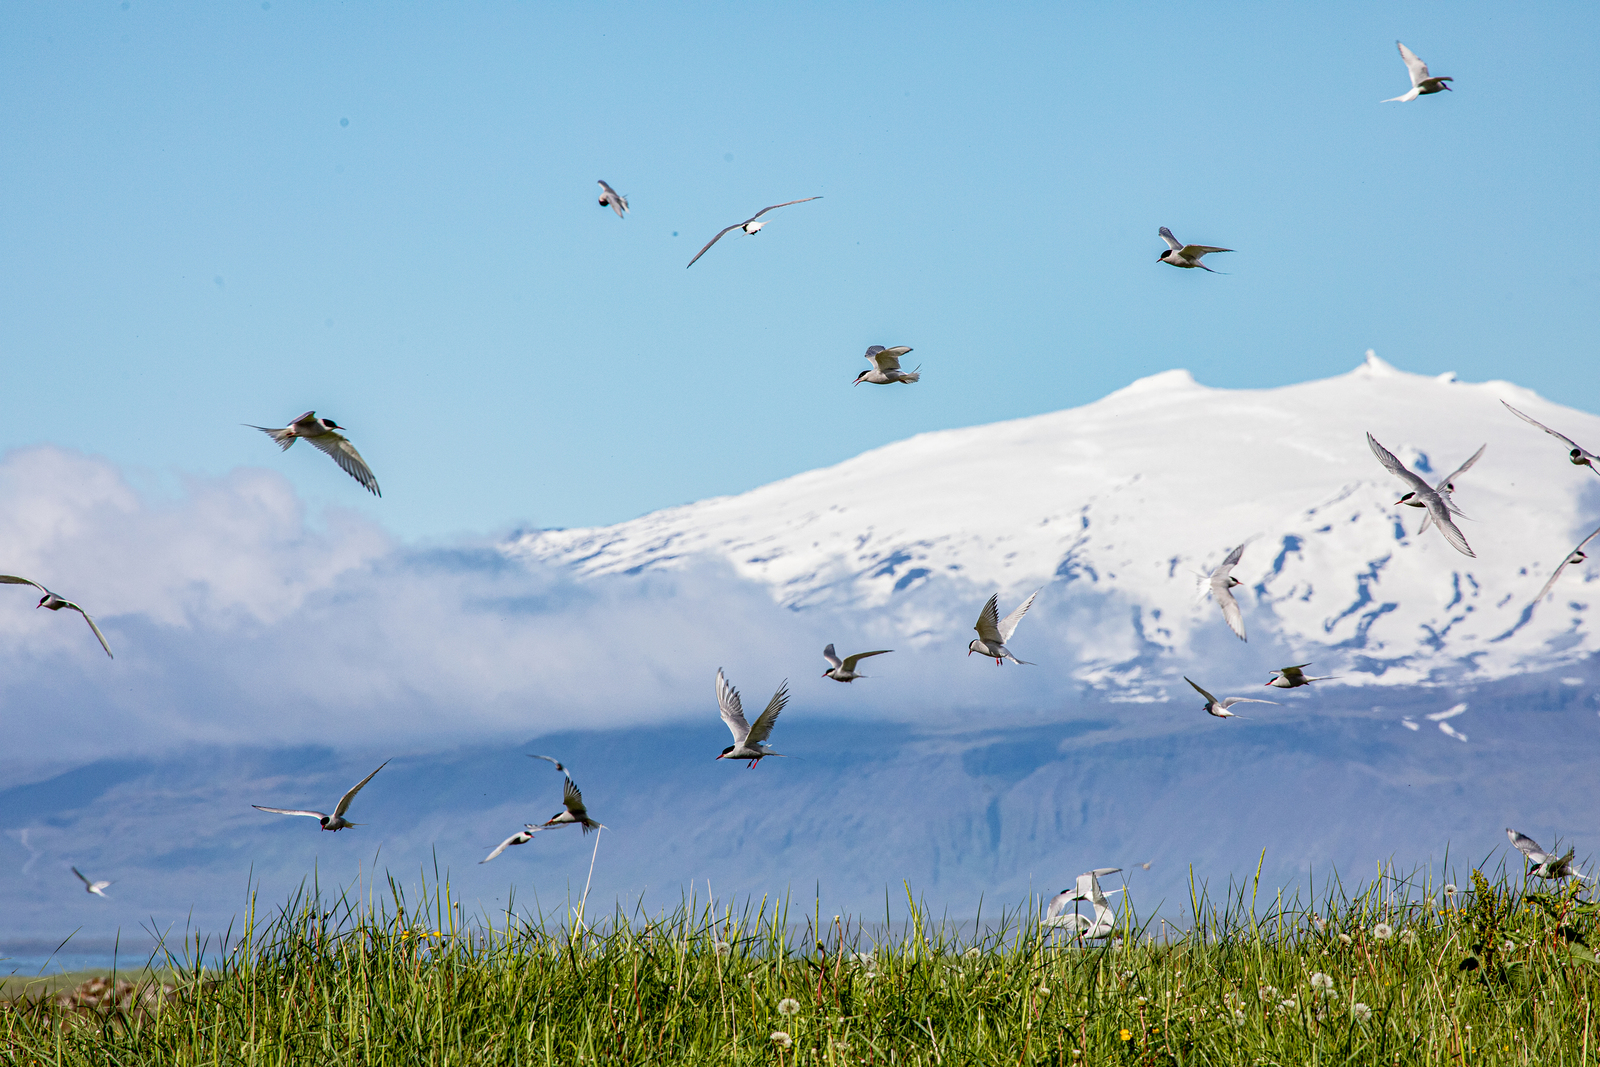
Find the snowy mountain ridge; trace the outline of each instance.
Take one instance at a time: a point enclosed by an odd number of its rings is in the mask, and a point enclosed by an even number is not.
[[[1036,587],[1047,587],[1034,611],[1064,621],[1084,683],[1126,686],[1173,673],[1164,659],[1233,639],[1197,579],[1245,540],[1238,592],[1253,645],[1273,641],[1352,682],[1408,683],[1493,677],[1559,665],[1595,651],[1586,605],[1600,571],[1595,561],[1568,568],[1555,595],[1530,616],[1529,601],[1572,546],[1600,520],[1600,477],[1566,461],[1561,443],[1513,417],[1501,399],[1591,447],[1600,445],[1600,417],[1559,406],[1509,382],[1468,383],[1401,372],[1369,353],[1361,367],[1335,378],[1255,391],[1208,388],[1180,369],[1147,377],[1086,406],[994,424],[926,433],[740,494],[672,508],[609,527],[527,533],[503,546],[510,556],[569,566],[585,576],[637,574],[699,558],[719,558],[787,606],[885,613],[910,644],[965,637],[978,603],[998,586],[1004,611]],[[1379,465],[1364,441],[1368,431],[1423,477],[1441,479],[1487,442],[1485,456],[1458,482],[1455,502],[1469,518],[1458,522],[1478,558],[1458,554],[1433,530],[1416,537],[1423,511],[1395,504],[1406,488]]]

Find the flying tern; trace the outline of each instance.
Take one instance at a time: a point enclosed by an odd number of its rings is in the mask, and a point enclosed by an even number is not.
[[[314,411],[308,411],[284,428],[276,429],[244,424],[266,433],[285,451],[298,439],[303,438],[328,455],[348,474],[376,496],[382,496],[377,481],[369,467],[354,446],[339,430],[345,429],[329,419],[317,418]]]
[[[1428,95],[1451,89],[1446,83],[1454,79],[1449,77],[1434,77],[1430,75],[1427,65],[1402,43],[1397,41],[1397,47],[1404,63],[1408,70],[1412,84],[1410,91],[1398,97],[1386,99],[1380,102],[1409,102],[1421,95]]]
[[[1048,928],[1065,929],[1074,936],[1096,939],[1107,937],[1114,928],[1116,919],[1098,883],[1098,877],[1120,872],[1120,868],[1101,868],[1079,875],[1074,887],[1057,894],[1049,903],[1043,925]],[[1065,915],[1067,906],[1078,901],[1087,901],[1092,904],[1095,914],[1094,920],[1075,914]]]
[[[1588,558],[1582,550],[1591,540],[1600,535],[1600,527],[1585,537],[1565,558],[1551,576],[1532,603],[1536,605],[1542,602],[1566,568],[1570,565],[1581,563]]]
[[[976,652],[996,660],[997,668],[1007,659],[1019,665],[1035,665],[1014,656],[1006,646],[1040,590],[1036,590],[1016,609],[1002,621],[998,616],[998,594],[993,594],[986,603],[974,627],[980,637],[969,642],[969,656]]]
[[[598,203],[603,207],[608,206],[612,208],[619,218],[625,217],[628,210],[628,203],[626,197],[619,194],[604,180],[597,181],[602,190]]]
[[[1411,491],[1397,503],[1421,502],[1418,506],[1426,507],[1431,518],[1447,541],[1459,551],[1472,558],[1476,556],[1451,518],[1451,512],[1462,514],[1449,499],[1447,495],[1443,496],[1419,476],[1405,467],[1403,463],[1376,440],[1369,432],[1367,438],[1370,448],[1385,468],[1410,486]]]
[[[92,881],[85,876],[75,867],[71,868],[73,872],[84,884],[87,893],[96,895],[108,899],[103,890],[113,885],[112,881]]]
[[[1208,713],[1219,718],[1238,717],[1228,709],[1239,703],[1260,703],[1277,705],[1277,702],[1262,700],[1254,698],[1230,697],[1220,701],[1210,693],[1185,676],[1184,680],[1190,684],[1196,691],[1206,698],[1207,702],[1203,709]]]
[[[1247,640],[1240,607],[1231,592],[1231,588],[1244,584],[1238,579],[1233,577],[1231,572],[1240,561],[1245,545],[1241,544],[1230,552],[1223,561],[1208,577],[1209,590],[1217,602],[1228,625],[1242,641]]]
[[[716,679],[716,692],[721,716],[733,736],[734,744],[724,749],[717,759],[749,760],[749,769],[754,769],[764,757],[782,755],[767,748],[765,744],[779,715],[789,699],[786,681],[781,684],[753,726],[748,723],[744,715],[738,691],[727,681],[720,667]]]
[[[491,861],[500,855],[506,848],[521,845],[527,843],[533,839],[537,829],[530,826],[512,835],[503,841],[483,860],[478,863],[483,864]]]
[[[1525,856],[1530,865],[1526,874],[1547,879],[1561,879],[1571,877],[1584,878],[1572,865],[1576,850],[1571,848],[1563,855],[1547,852],[1533,839],[1510,828],[1506,828],[1507,835],[1514,847]]]
[[[1319,680],[1329,680],[1332,676],[1311,677],[1304,674],[1302,669],[1310,664],[1303,664],[1277,669],[1272,671],[1273,678],[1264,685],[1284,689],[1288,689],[1303,686]]]
[[[336,807],[332,815],[313,810],[281,809],[252,804],[258,810],[279,814],[317,818],[322,830],[335,832],[348,827],[362,825],[346,821],[344,816],[355,796],[390,760],[386,761],[343,795]]]
[[[829,643],[823,651],[824,658],[831,666],[828,671],[823,672],[823,677],[846,683],[865,676],[856,672],[856,665],[861,659],[891,652],[894,650],[879,650],[855,654],[841,659],[835,652],[834,645]]]
[[[907,346],[897,346],[890,348],[874,344],[866,349],[865,358],[873,362],[873,367],[860,373],[852,384],[857,385],[863,383],[883,385],[896,383],[911,384],[920,380],[920,366],[916,371],[906,372],[901,369],[900,357],[913,350]]]
[[[1200,262],[1206,254],[1234,251],[1232,249],[1200,245],[1185,245],[1178,241],[1168,227],[1161,226],[1158,233],[1169,246],[1168,250],[1158,255],[1158,261],[1167,263],[1174,266],[1187,269],[1199,268],[1214,273],[1220,273]]]
[[[605,828],[589,816],[583,801],[581,793],[564,765],[552,757],[541,755],[531,755],[530,758],[540,759],[552,763],[565,777],[563,792],[564,809],[536,828],[530,824],[529,829],[541,829],[570,824],[580,824],[585,835],[592,829]]]
[[[1452,473],[1435,485],[1435,492],[1448,503],[1453,503],[1452,496],[1455,489],[1454,480],[1471,468],[1483,454],[1486,448],[1486,443],[1478,449],[1470,458]],[[1425,504],[1416,498],[1416,493],[1407,493],[1397,503],[1418,508],[1426,508]],[[1432,521],[1432,514],[1425,514],[1418,530],[1419,537],[1426,531]]]
[[[1558,439],[1568,446],[1570,463],[1576,465],[1586,466],[1600,476],[1600,456],[1586,450],[1564,435],[1546,426],[1502,400],[1503,405],[1519,418]]]
[[[764,208],[748,219],[743,222],[730,225],[717,233],[696,255],[686,266],[690,267],[713,245],[724,235],[728,232],[735,229],[742,229],[746,234],[755,235],[766,223],[757,221],[764,214],[775,209],[821,198],[821,196],[804,198],[774,205]]]
[[[78,605],[55,594],[42,585],[29,579],[12,575],[0,575],[0,584],[16,584],[33,586],[44,593],[36,605],[36,609],[41,607],[56,611],[66,608],[76,611],[83,617],[109,657],[114,658],[105,637],[93,619]]]

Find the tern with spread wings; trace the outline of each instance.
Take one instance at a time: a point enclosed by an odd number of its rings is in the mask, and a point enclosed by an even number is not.
[[[1586,466],[1600,476],[1600,456],[1587,450],[1576,444],[1573,440],[1541,423],[1502,400],[1502,404],[1519,418],[1563,442],[1569,448],[1568,457],[1570,462],[1575,465]]]
[[[602,191],[597,202],[603,207],[610,206],[619,218],[624,218],[628,210],[628,203],[627,198],[616,192],[604,179],[598,181]]]
[[[771,750],[765,743],[769,737],[779,715],[789,699],[786,681],[781,684],[753,726],[746,721],[738,691],[726,679],[720,667],[716,679],[716,693],[721,717],[730,730],[735,744],[724,749],[716,759],[747,760],[750,769],[754,769],[764,757],[785,755]]]
[[[572,824],[582,825],[584,835],[592,829],[601,829],[606,828],[590,817],[584,804],[581,793],[564,765],[552,757],[541,755],[531,755],[530,758],[540,759],[552,763],[564,776],[563,803],[564,809],[536,828],[543,829]]]
[[[730,225],[721,230],[700,250],[687,266],[690,267],[723,236],[728,232],[735,229],[740,229],[747,234],[754,235],[766,224],[758,221],[762,215],[772,210],[794,204],[802,203],[821,198],[821,196],[805,198],[774,205],[764,208],[748,219],[743,222]]]
[[[1185,676],[1184,680],[1207,700],[1203,709],[1209,714],[1219,718],[1240,717],[1228,709],[1239,703],[1256,703],[1271,704],[1277,706],[1277,702],[1253,698],[1231,697],[1220,700]]]
[[[1061,892],[1050,900],[1043,926],[1053,929],[1064,929],[1074,936],[1095,939],[1105,938],[1114,930],[1116,919],[1098,882],[1098,878],[1119,872],[1121,868],[1100,868],[1079,875],[1073,888]],[[1070,915],[1064,914],[1068,905],[1080,901],[1087,901],[1092,904],[1095,914],[1094,920],[1074,913]]]
[[[387,760],[343,795],[331,815],[314,810],[282,809],[257,805],[251,805],[256,809],[271,813],[317,818],[322,830],[336,832],[348,827],[363,825],[347,821],[344,817],[354,798],[371,779],[387,765]]]
[[[514,834],[504,840],[483,860],[479,861],[480,865],[491,861],[497,857],[509,847],[518,846],[527,843],[533,839],[538,828],[530,826]]]
[[[1427,65],[1402,43],[1397,41],[1397,47],[1409,74],[1412,84],[1410,91],[1398,97],[1386,99],[1380,102],[1409,102],[1421,95],[1428,95],[1452,89],[1447,83],[1454,80],[1450,77],[1434,77],[1430,75]]]
[[[1207,254],[1234,251],[1228,248],[1200,245],[1186,245],[1176,239],[1169,227],[1161,226],[1158,233],[1170,248],[1158,256],[1158,260],[1180,268],[1189,269],[1199,268],[1213,273],[1220,273],[1205,265],[1201,260]]]
[[[381,496],[378,483],[370,468],[351,442],[339,431],[345,429],[329,419],[316,417],[315,411],[308,411],[284,428],[278,429],[245,424],[266,433],[286,452],[297,439],[304,439],[329,456],[348,474],[375,496]]]
[[[1014,656],[1006,646],[1040,590],[1036,590],[1016,609],[1003,620],[998,617],[998,594],[993,594],[986,603],[974,628],[980,637],[969,642],[969,656],[975,652],[994,659],[998,668],[1007,659],[1019,665],[1035,665]]]
[[[1570,877],[1585,878],[1572,865],[1576,850],[1571,848],[1563,855],[1547,852],[1533,838],[1506,827],[1507,835],[1514,847],[1525,856],[1530,866],[1525,874],[1548,879],[1562,879]]]
[[[1224,619],[1235,634],[1243,641],[1247,640],[1242,619],[1242,611],[1231,591],[1232,588],[1244,584],[1232,575],[1232,570],[1240,561],[1245,545],[1241,544],[1230,552],[1223,561],[1208,577],[1209,590],[1221,609]]]
[[[1471,468],[1483,454],[1486,448],[1486,443],[1478,449],[1471,457],[1451,474],[1436,484],[1435,491],[1447,504],[1453,503],[1452,495],[1455,490],[1454,480]],[[1397,503],[1417,508],[1426,508],[1425,504],[1417,498],[1415,492],[1408,492]],[[1431,514],[1425,514],[1418,530],[1419,537],[1427,530],[1432,520]]]
[[[865,358],[873,362],[873,367],[860,373],[852,384],[857,385],[863,383],[885,385],[894,383],[911,384],[920,380],[920,366],[916,371],[906,372],[901,369],[900,357],[913,350],[907,346],[897,346],[890,348],[874,344],[866,349]]]
[[[56,611],[66,608],[76,611],[83,617],[108,656],[114,658],[105,637],[91,616],[75,603],[61,597],[35,581],[15,575],[0,575],[0,584],[10,584],[29,585],[44,593],[36,605],[36,609],[41,607]]]
[[[866,676],[856,672],[856,665],[863,658],[889,653],[894,650],[878,650],[855,654],[841,659],[835,652],[834,645],[830,642],[823,651],[824,659],[830,664],[830,669],[821,675],[825,678],[832,678],[837,681],[847,683]]]
[[[1334,676],[1324,676],[1316,677],[1308,676],[1303,673],[1303,668],[1310,664],[1289,666],[1271,671],[1273,677],[1264,685],[1285,689],[1300,687],[1321,680],[1329,680]]]
[[[1568,566],[1584,562],[1588,557],[1582,550],[1588,543],[1600,535],[1600,528],[1596,528],[1583,539],[1564,559],[1551,576],[1532,602],[1533,606],[1537,606],[1550,592],[1561,575]]]
[[[92,881],[84,875],[74,866],[70,869],[84,884],[87,893],[109,899],[103,890],[114,884],[110,881]]]
[[[1377,441],[1369,431],[1367,438],[1371,450],[1385,468],[1408,485],[1411,491],[1397,503],[1408,503],[1427,508],[1429,515],[1444,537],[1452,546],[1465,555],[1475,558],[1475,554],[1451,517],[1451,513],[1462,514],[1446,496],[1441,496],[1437,490],[1409,469],[1396,457]]]

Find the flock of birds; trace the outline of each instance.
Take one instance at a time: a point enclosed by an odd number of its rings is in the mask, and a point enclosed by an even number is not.
[[[1404,483],[1408,491],[1395,503],[1425,510],[1418,537],[1432,525],[1457,552],[1476,557],[1452,517],[1463,514],[1454,502],[1455,482],[1483,456],[1485,445],[1448,476],[1432,485],[1408,468],[1368,432],[1367,443],[1382,466]],[[782,683],[753,725],[746,718],[738,692],[719,667],[714,684],[719,712],[734,741],[715,758],[746,761],[751,770],[767,757],[781,755],[766,744],[789,697],[787,682]],[[382,493],[370,467],[336,422],[308,411],[282,428],[257,427],[285,451],[301,438],[332,458],[343,470],[376,497]],[[1097,879],[1119,872],[1121,868],[1099,868],[1080,875],[1074,886],[1050,900],[1045,924],[1088,938],[1108,937],[1116,921]],[[1041,590],[1037,590],[1002,620],[999,615],[998,593],[990,597],[979,614],[967,653],[1029,666],[1007,646]],[[562,809],[543,823],[530,823],[498,844],[481,863],[492,861],[508,848],[528,843],[538,831],[576,824],[586,833],[605,828],[588,814],[582,794],[566,767],[552,756],[530,756],[551,763],[564,775]],[[1231,574],[1240,562],[1246,545],[1234,547],[1206,578],[1206,588],[1233,633],[1247,641],[1241,607],[1230,590],[1243,583]],[[859,373],[853,384],[915,384],[921,370],[903,371],[900,361],[912,348],[872,345],[864,353],[873,366]],[[1572,867],[1573,850],[1561,856],[1546,852],[1528,836],[1506,829],[1512,844],[1529,860],[1529,874],[1547,878],[1583,877]],[[332,812],[251,805],[267,813],[316,818],[322,830],[335,832],[358,824],[344,818],[355,797],[387,764],[387,760],[340,797]],[[1202,261],[1208,255],[1234,251],[1220,246],[1183,244],[1163,225],[1157,232],[1168,247],[1157,260],[1179,268],[1216,272]],[[1406,102],[1451,89],[1451,78],[1431,76],[1425,63],[1402,43],[1396,42],[1413,84],[1408,92],[1382,102]],[[44,593],[36,607],[76,610],[83,617],[108,656],[113,655],[104,634],[84,608],[28,578],[0,574],[0,584],[29,584]],[[822,676],[845,684],[866,676],[856,671],[860,660],[893,652],[887,648],[839,657],[831,643],[822,651],[829,668]],[[726,234],[736,229],[753,236],[763,228],[762,216],[777,209],[822,198],[808,197],[767,206],[745,220],[722,228],[689,261],[690,268]],[[1506,403],[1513,414],[1565,443],[1570,462],[1600,473],[1600,457]],[[1240,717],[1229,709],[1241,703],[1274,704],[1278,702],[1235,696],[1220,699],[1186,676],[1185,680],[1205,699],[1203,710],[1218,718]],[[1305,675],[1306,663],[1274,669],[1266,686],[1290,690],[1331,678]],[[1542,601],[1568,566],[1585,560],[1584,547],[1600,535],[1598,526],[1565,557],[1533,603]],[[629,210],[628,199],[601,179],[599,204],[625,219]],[[111,882],[91,880],[72,867],[88,892],[103,897]],[[1096,916],[1065,915],[1067,905],[1088,901]]]

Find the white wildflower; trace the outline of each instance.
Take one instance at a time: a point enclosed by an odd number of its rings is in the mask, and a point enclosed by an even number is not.
[[[778,1031],[770,1034],[770,1040],[779,1047],[785,1049],[792,1047],[793,1041],[791,1035],[786,1032]]]
[[[799,1012],[800,1008],[799,1002],[792,998],[782,998],[777,1005],[777,1010],[781,1016],[792,1016]]]
[[[1313,989],[1319,990],[1331,993],[1334,988],[1334,980],[1330,975],[1320,972],[1315,972],[1310,979],[1310,983]]]
[[[1123,979],[1130,980],[1135,977],[1135,972],[1131,970],[1125,970],[1122,974]]]
[[[1233,1020],[1235,1025],[1243,1025],[1246,1021],[1247,1017],[1244,1011],[1236,1008],[1233,1013]]]
[[[1297,1007],[1297,1002],[1295,998],[1289,998],[1280,1002],[1279,1007],[1284,1010],[1293,1010]]]
[[[1393,930],[1391,926],[1386,923],[1379,922],[1374,928],[1373,933],[1374,937],[1381,941],[1387,940],[1393,936]]]
[[[1266,1002],[1270,1001],[1277,995],[1278,991],[1275,986],[1268,985],[1258,988],[1258,995],[1262,1002]]]
[[[1502,946],[1502,950],[1508,954],[1514,952],[1516,948],[1516,944],[1514,941],[1507,939]]]
[[[1361,1002],[1357,1002],[1352,1005],[1352,1014],[1355,1019],[1360,1022],[1366,1022],[1370,1020],[1372,1015],[1372,1008]]]

